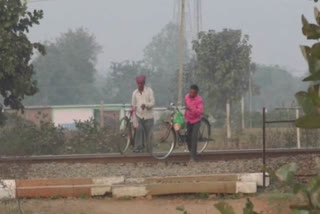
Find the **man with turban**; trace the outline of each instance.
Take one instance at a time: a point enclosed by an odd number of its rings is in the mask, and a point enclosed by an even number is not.
[[[145,145],[150,153],[151,150],[152,136],[154,122],[153,113],[153,108],[155,104],[155,98],[154,100],[153,90],[149,87],[145,86],[146,79],[145,75],[136,77],[136,81],[138,88],[133,92],[132,97],[132,104],[133,110],[136,116],[138,124],[136,131],[134,147],[134,152],[138,153],[144,151]]]

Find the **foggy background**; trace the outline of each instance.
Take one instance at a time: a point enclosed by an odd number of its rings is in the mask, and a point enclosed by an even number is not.
[[[87,29],[96,36],[97,41],[103,48],[103,52],[99,57],[97,67],[99,72],[105,72],[112,61],[131,60],[136,60],[141,58],[143,54],[143,49],[155,34],[169,22],[173,20],[173,0],[59,0],[35,1],[29,3],[30,9],[44,9],[44,17],[39,26],[33,27],[30,35],[33,41],[52,40],[69,29],[74,29],[81,26]],[[224,28],[242,29],[243,33],[250,35],[250,42],[253,46],[253,61],[260,64],[277,65],[287,68],[292,73],[300,76],[305,73],[307,67],[299,49],[299,44],[307,44],[301,33],[301,23],[300,18],[301,14],[305,14],[307,18],[313,17],[313,3],[302,0],[270,0],[266,1],[258,0],[231,0],[227,1],[219,0],[203,0],[203,30],[213,29],[218,31]]]
[[[41,9],[45,14],[39,25],[32,26],[29,36],[33,42],[40,42],[44,44],[47,54],[43,56],[35,54],[32,63],[35,73],[32,78],[37,81],[38,92],[31,96],[26,96],[23,103],[26,108],[24,120],[12,116],[5,129],[0,130],[0,141],[9,143],[1,153],[29,155],[46,154],[85,154],[117,151],[109,144],[124,139],[119,133],[119,119],[123,117],[123,104],[130,104],[132,93],[136,88],[135,76],[143,74],[147,76],[147,85],[153,89],[157,107],[167,107],[169,103],[177,101],[179,58],[179,25],[176,8],[179,0],[28,0],[28,10]],[[310,0],[202,0],[202,34],[194,41],[193,51],[192,46],[195,30],[190,31],[191,21],[195,21],[188,4],[191,0],[186,0],[186,28],[187,37],[183,66],[183,95],[187,93],[191,84],[198,83],[205,106],[205,112],[209,117],[215,141],[208,149],[254,149],[261,148],[262,136],[262,108],[267,108],[267,120],[274,121],[295,119],[303,114],[295,98],[297,92],[307,90],[309,83],[301,81],[308,72],[307,64],[301,53],[299,45],[311,45],[315,41],[308,41],[302,33],[301,14],[305,15],[310,23],[314,23],[314,3]],[[320,147],[320,130],[297,130],[294,123],[284,124],[268,125],[268,148],[299,148],[301,137],[301,147]],[[156,110],[156,125],[169,119],[171,112]],[[65,135],[60,134],[70,128],[73,133]],[[32,147],[25,143],[26,139],[33,143]],[[29,121],[33,122],[35,126],[29,126]],[[20,132],[26,135],[16,135]]]

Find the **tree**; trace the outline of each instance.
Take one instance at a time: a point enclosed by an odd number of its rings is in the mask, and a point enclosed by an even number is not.
[[[158,101],[157,104],[166,105],[170,102],[175,100],[177,95],[177,83],[176,79],[177,73],[179,66],[179,27],[172,23],[168,23],[158,34],[153,37],[151,42],[148,44],[144,50],[144,61],[146,65],[152,69],[152,74],[150,77],[150,81],[155,92],[155,95]],[[184,61],[186,64],[189,60],[188,48],[186,48],[184,55]],[[185,47],[187,47],[187,41],[185,41]]]
[[[241,30],[224,29],[222,32],[216,32],[212,30],[205,32],[201,32],[199,35],[199,40],[193,41],[193,48],[196,53],[198,63],[197,82],[201,85],[202,91],[208,105],[215,111],[223,108],[228,99],[238,101],[246,92],[248,90],[250,73],[249,68],[251,60],[250,58],[251,52],[251,45],[248,43],[249,39],[248,35],[242,36]]]
[[[143,61],[125,61],[117,63],[113,62],[110,68],[110,71],[106,79],[105,84],[102,90],[102,94],[104,94],[105,98],[105,102],[110,103],[130,103],[132,93],[137,87],[135,79],[138,75],[146,75],[147,79],[146,85],[152,88],[154,92],[157,105],[165,105],[174,100],[173,99],[173,91],[171,90],[173,81],[169,79],[167,82],[163,81],[163,74],[159,72],[155,72]],[[165,78],[172,78],[174,77],[173,73],[170,77],[166,76]]]
[[[147,76],[147,83],[154,91],[157,105],[166,105],[175,100],[177,88],[176,85],[176,78],[179,62],[179,31],[178,26],[172,23],[168,23],[158,34],[153,37],[151,42],[145,47],[143,60],[134,62],[126,61],[118,63],[113,63],[111,67],[111,71],[107,77],[106,84],[102,92],[106,95],[106,101],[116,103],[130,103],[132,91],[136,88],[135,77],[138,75],[143,74]],[[186,49],[185,56],[185,62],[188,62],[188,52]]]
[[[226,116],[227,138],[231,138],[230,100],[239,101],[248,89],[249,85],[250,69],[249,69],[251,61],[250,57],[251,53],[251,46],[248,42],[249,38],[247,35],[242,36],[241,30],[224,29],[222,32],[216,32],[212,30],[199,33],[199,39],[193,42],[193,49],[195,50],[198,63],[197,80],[198,84],[200,84],[202,89],[202,94],[205,98],[207,106],[211,106],[209,111],[214,111],[218,118],[222,113],[223,106],[226,105]]]
[[[198,62],[195,56],[193,56],[188,62],[184,64],[183,73],[183,92],[184,94],[188,93],[189,89],[189,87],[193,84],[197,84],[198,81],[201,81],[201,77],[197,77],[198,66]],[[178,71],[176,71],[176,74],[174,78],[174,83],[177,83],[178,79]]]
[[[307,87],[307,84],[301,82],[299,78],[292,75],[286,70],[277,66],[273,66],[257,65],[256,71],[253,75],[253,83],[259,86],[260,90],[259,89],[260,94],[253,96],[253,111],[261,111],[262,108],[265,107],[269,110],[278,107],[286,107],[291,106],[294,101],[294,95],[296,91],[301,90]]]
[[[100,53],[102,49],[95,39],[95,37],[83,28],[80,28],[75,30],[70,30],[62,35],[53,42],[47,42],[46,46],[47,54],[48,55],[39,57],[35,60],[34,64],[36,72],[36,78],[39,83],[40,93],[28,100],[27,104],[38,105],[50,105],[73,104],[90,104],[99,102],[98,97],[98,91],[95,86],[95,76],[97,72],[95,66],[98,54]]]
[[[144,59],[145,63],[151,66],[153,70],[167,74],[173,74],[178,69],[179,65],[179,30],[178,26],[172,23],[168,23],[159,33],[153,37],[151,42],[145,47],[144,52]],[[188,52],[185,53],[186,61],[188,58]]]
[[[22,100],[27,96],[34,95],[37,91],[37,82],[33,80],[34,70],[31,60],[32,56],[36,53],[33,51],[37,51],[41,54],[45,53],[44,47],[39,43],[33,43],[29,41],[27,34],[32,26],[39,23],[43,16],[43,10],[35,10],[32,12],[28,12],[26,2],[23,3],[19,0],[0,0],[0,99],[0,121],[3,119],[2,110],[4,106],[8,106],[14,109],[23,109]]]

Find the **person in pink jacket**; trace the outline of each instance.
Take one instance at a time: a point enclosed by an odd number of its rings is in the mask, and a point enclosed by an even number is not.
[[[184,117],[187,124],[187,139],[186,139],[188,146],[188,148],[191,153],[191,158],[196,161],[197,155],[197,147],[198,137],[200,126],[202,115],[204,113],[203,100],[198,94],[199,92],[199,87],[196,85],[191,85],[189,93],[185,96],[185,103],[186,109]]]

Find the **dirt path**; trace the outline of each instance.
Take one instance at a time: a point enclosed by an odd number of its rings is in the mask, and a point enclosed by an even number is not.
[[[108,199],[90,199],[86,200],[82,199],[70,199],[48,200],[29,200],[21,202],[25,214],[178,214],[183,212],[177,210],[177,207],[184,207],[188,214],[221,214],[215,209],[214,204],[219,202],[219,200],[203,200],[197,199],[191,200],[181,199],[160,198],[151,200],[141,199],[123,200],[123,201]],[[262,210],[264,214],[289,214],[290,212],[287,206],[279,201],[270,203],[270,201],[265,198],[259,198],[261,197],[251,199],[255,206],[255,211],[261,212]],[[0,214],[15,214],[17,210],[17,205],[15,201],[14,203],[1,204],[0,209]],[[242,214],[242,210],[245,204],[246,199],[239,199],[235,200],[226,200],[234,209],[237,214]],[[283,205],[280,210],[279,204]]]

